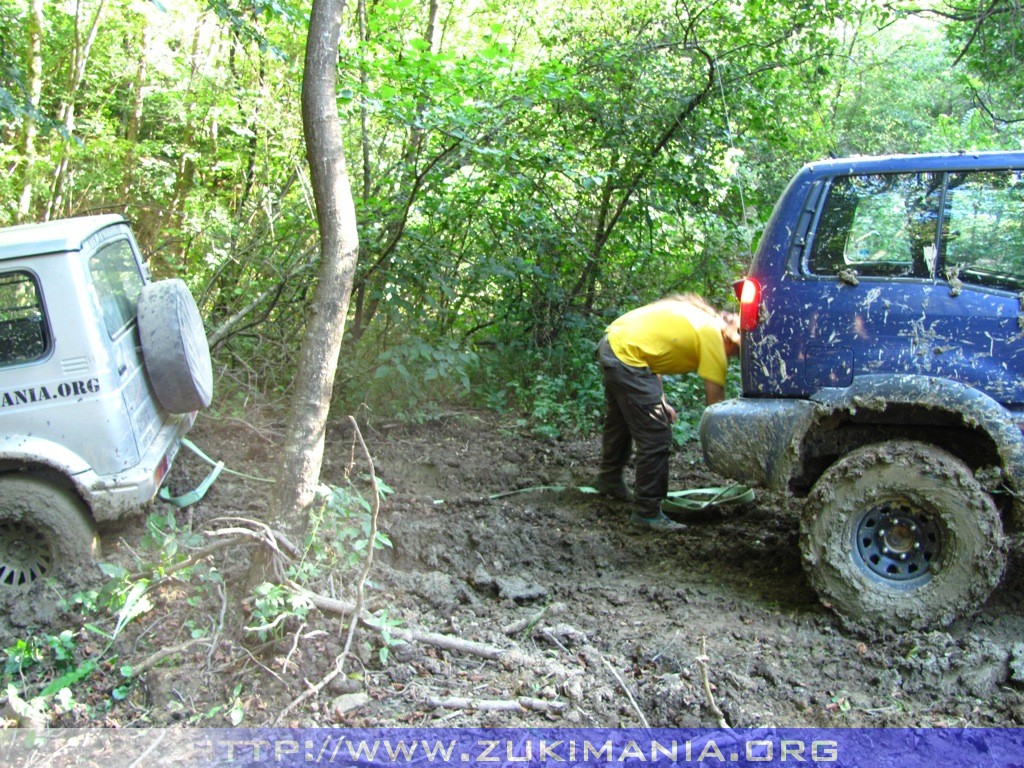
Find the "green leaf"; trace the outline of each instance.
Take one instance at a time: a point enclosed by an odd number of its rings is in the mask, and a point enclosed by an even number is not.
[[[96,563],[101,572],[107,576],[114,579],[122,579],[128,575],[128,571],[123,567],[116,564],[104,562]]]
[[[134,584],[125,599],[124,605],[118,612],[118,621],[114,631],[115,637],[129,622],[152,609],[153,605],[146,594],[149,585],[147,581],[143,580]]]
[[[57,678],[44,688],[40,693],[40,697],[47,698],[55,694],[62,689],[70,686],[80,681],[91,674],[97,668],[97,664],[94,660],[90,659],[83,662],[81,666]]]

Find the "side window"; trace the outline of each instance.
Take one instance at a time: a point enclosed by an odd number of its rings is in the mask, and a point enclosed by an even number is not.
[[[49,349],[49,335],[46,324],[40,292],[35,279],[27,272],[15,271],[0,275],[0,367],[29,362],[43,357]]]
[[[944,268],[951,274],[957,274],[965,282],[1020,291],[1024,286],[1024,171],[1011,171],[963,173],[950,175],[946,200],[947,225],[943,228]]]
[[[135,319],[138,298],[144,284],[143,279],[130,244],[125,240],[119,240],[106,245],[91,258],[89,266],[95,288],[97,293],[106,330],[112,339],[118,335]]]
[[[941,190],[941,177],[931,174],[875,174],[836,178],[831,185],[813,233],[805,268],[813,274],[834,275],[845,269],[864,276],[904,276],[931,277],[935,275],[937,251],[936,237],[938,208]]]

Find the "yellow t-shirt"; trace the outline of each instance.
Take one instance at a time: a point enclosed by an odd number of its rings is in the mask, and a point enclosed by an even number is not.
[[[726,377],[727,361],[719,319],[685,302],[670,300],[661,300],[630,311],[612,322],[606,329],[610,348],[622,362],[633,367],[648,368],[653,374],[681,374],[695,372],[703,379],[724,386]]]

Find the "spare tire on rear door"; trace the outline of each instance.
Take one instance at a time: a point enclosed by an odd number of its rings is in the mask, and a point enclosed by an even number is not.
[[[147,284],[143,289],[138,300],[138,322],[145,365],[156,396],[162,406],[170,413],[187,413],[207,407],[212,402],[213,386],[212,365],[203,323],[196,304],[186,284],[181,279],[169,279]]]

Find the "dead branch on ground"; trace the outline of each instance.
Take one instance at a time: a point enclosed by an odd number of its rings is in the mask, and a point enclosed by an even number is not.
[[[506,626],[501,631],[506,635],[511,636],[515,636],[521,633],[531,632],[540,625],[543,620],[549,617],[553,617],[565,612],[566,608],[565,603],[554,603],[545,606],[537,613],[529,617],[521,619]]]
[[[551,701],[527,697],[523,697],[513,700],[488,700],[459,697],[437,698],[431,697],[426,699],[424,703],[432,709],[453,709],[475,711],[506,711],[521,712],[528,711],[561,713],[567,708],[567,704],[563,702]]]
[[[709,660],[706,649],[706,638],[701,638],[702,647],[701,654],[695,660],[700,668],[703,690],[711,712],[716,716],[718,727],[725,729],[732,729],[726,719],[724,714],[717,704],[713,694],[708,672],[708,664]]]
[[[649,729],[650,726],[644,714],[632,694],[619,674],[603,656],[600,656],[602,662],[606,667],[621,687],[639,718],[644,729]]]

